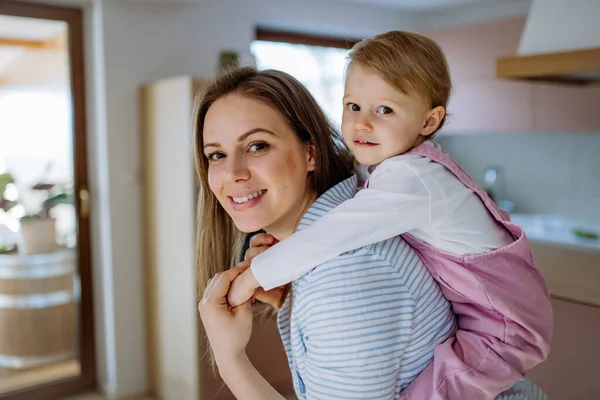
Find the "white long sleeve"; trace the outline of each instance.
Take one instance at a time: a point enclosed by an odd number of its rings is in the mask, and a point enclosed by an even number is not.
[[[431,192],[438,192],[438,187],[428,187],[411,163],[405,163],[398,157],[387,160],[376,168],[369,180],[369,187],[358,192],[354,198],[346,201],[312,224],[304,229],[300,230],[253,259],[251,266],[253,272],[258,281],[265,290],[288,283],[300,277],[318,265],[345,252],[390,238],[427,224],[434,218],[440,218],[445,211],[445,205],[436,204],[432,207]],[[413,162],[432,163],[428,159],[420,157]],[[436,193],[435,198],[444,199],[442,193]]]
[[[441,165],[427,158],[416,155],[401,155],[386,160],[378,166],[369,178],[369,186],[357,193],[355,197],[342,203],[312,225],[298,231],[252,260],[251,268],[257,280],[265,290],[288,283],[300,277],[318,265],[343,253],[408,232],[417,239],[448,252],[458,254],[469,254],[482,253],[502,247],[512,242],[512,236],[495,221],[479,197],[457,179],[455,175]]]

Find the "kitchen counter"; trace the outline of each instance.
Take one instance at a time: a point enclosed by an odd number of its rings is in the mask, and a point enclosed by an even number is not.
[[[589,239],[578,237],[571,232],[573,228],[583,229],[600,234],[600,226],[595,226],[588,223],[580,224],[562,217],[553,215],[540,215],[512,214],[510,219],[523,227],[531,246],[535,262],[543,274],[553,297],[579,303],[600,307],[600,239]]]
[[[591,239],[579,237],[572,233],[572,229],[583,229],[594,232],[600,237],[600,225],[596,225],[587,223],[580,223],[557,215],[535,214],[511,214],[511,220],[516,223],[522,226],[530,243],[536,243],[561,247],[569,249],[600,253],[600,238],[596,239]]]

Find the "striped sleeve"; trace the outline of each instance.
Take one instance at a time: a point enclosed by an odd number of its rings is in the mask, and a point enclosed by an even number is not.
[[[411,336],[416,306],[412,295],[399,283],[398,274],[390,264],[379,256],[364,248],[350,254],[342,256],[313,271],[295,287],[301,295],[294,307],[295,318],[298,322],[298,336],[291,346],[306,353],[301,366],[303,385],[306,389],[306,399],[392,399],[397,395],[401,361]]]

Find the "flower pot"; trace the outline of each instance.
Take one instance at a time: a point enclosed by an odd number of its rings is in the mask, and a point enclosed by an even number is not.
[[[52,218],[29,218],[21,220],[20,241],[18,245],[19,251],[22,254],[26,255],[48,253],[56,251],[58,247],[56,240],[56,233],[55,229],[56,221]]]

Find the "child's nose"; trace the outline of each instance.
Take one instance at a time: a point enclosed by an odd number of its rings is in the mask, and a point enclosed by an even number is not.
[[[364,131],[369,132],[373,130],[372,124],[367,116],[360,116],[359,114],[355,120],[354,126],[356,131]]]

